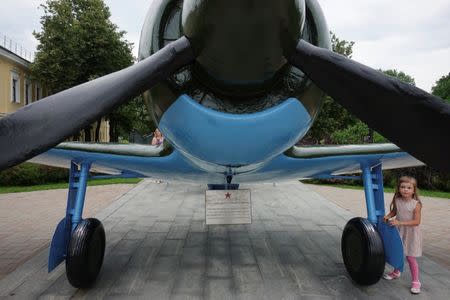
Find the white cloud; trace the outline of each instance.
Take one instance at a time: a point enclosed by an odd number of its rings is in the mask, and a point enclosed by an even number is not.
[[[330,29],[341,39],[355,42],[353,59],[377,69],[395,69],[403,71],[415,78],[416,85],[426,91],[430,91],[436,80],[450,71],[450,17],[450,2],[446,0],[435,0],[426,2],[419,0],[398,0],[394,1],[382,0],[319,0],[322,7]]]

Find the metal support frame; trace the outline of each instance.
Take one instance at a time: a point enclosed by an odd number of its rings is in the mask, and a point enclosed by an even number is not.
[[[385,214],[384,199],[384,191],[382,171],[382,164],[380,163],[371,166],[367,165],[361,165],[363,182],[365,191],[368,220],[375,225],[378,232],[383,242],[385,261],[395,268],[402,271],[404,266],[403,249],[402,241],[396,228],[385,223],[383,219]]]
[[[355,176],[337,175],[331,175],[325,174],[327,175],[320,175],[314,178],[321,179],[338,179],[355,180],[360,180],[361,178],[361,176]]]
[[[73,232],[82,219],[82,215],[85,199],[85,195],[86,191],[87,183],[89,176],[90,163],[83,162],[79,166],[72,161],[71,163],[71,167],[69,183],[69,191],[67,203],[66,214],[66,219],[70,220],[71,226],[71,232]]]
[[[234,173],[233,175],[232,168],[230,167],[228,167],[228,169],[226,173],[223,175],[225,175],[226,183],[224,184],[208,184],[208,189],[211,190],[238,190],[239,188],[239,184],[232,184],[231,182],[233,178]]]
[[[55,231],[51,244],[49,256],[48,269],[49,273],[65,259],[67,252],[67,248],[72,234],[76,227],[82,220],[82,215],[85,199],[87,183],[88,177],[89,179],[90,162],[83,162],[79,165],[76,161],[71,161],[68,197],[67,201],[66,214],[65,218],[60,221]]]
[[[362,173],[362,177],[364,185],[368,220],[373,224],[376,225],[380,217],[382,218],[385,214],[384,201],[384,192],[382,170],[382,166],[380,162],[374,166],[370,166],[365,164],[361,165]]]

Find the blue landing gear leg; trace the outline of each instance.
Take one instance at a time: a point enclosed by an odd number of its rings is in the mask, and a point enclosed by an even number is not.
[[[71,163],[68,198],[65,218],[60,221],[54,234],[51,245],[49,257],[48,271],[50,272],[64,260],[66,261],[66,272],[69,282],[75,287],[89,287],[95,280],[100,270],[103,261],[105,245],[105,234],[104,229],[100,221],[92,218],[82,219],[82,214],[84,205],[87,182],[89,175],[90,163],[84,163],[78,164],[73,161]]]
[[[398,230],[394,227],[389,225],[384,222],[383,218],[385,214],[384,193],[382,169],[381,163],[371,168],[362,168],[363,170],[364,183],[367,207],[368,220],[375,226],[383,242],[385,261],[386,262],[398,270],[403,271],[404,263],[403,245]]]
[[[358,217],[350,220],[346,225],[343,232],[341,243],[342,253],[345,266],[351,278],[357,283],[363,285],[369,285],[374,284],[379,281],[383,273],[385,264],[385,256],[382,238],[377,230],[376,225],[379,219],[383,220],[384,212],[384,207],[383,184],[381,163],[372,167],[365,165],[361,165],[363,181],[364,182],[368,219]]]

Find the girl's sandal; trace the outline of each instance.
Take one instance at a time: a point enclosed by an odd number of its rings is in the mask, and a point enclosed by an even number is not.
[[[401,273],[399,272],[393,271],[389,273],[383,275],[383,278],[387,280],[391,280],[400,278]]]
[[[421,286],[420,282],[412,282],[412,286],[410,290],[412,294],[419,294],[421,291]]]

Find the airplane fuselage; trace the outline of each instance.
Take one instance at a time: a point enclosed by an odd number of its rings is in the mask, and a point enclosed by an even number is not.
[[[326,49],[330,47],[329,32],[317,0],[286,0],[282,1],[226,0],[203,1],[195,0],[154,0],[149,10],[141,35],[139,58],[144,59],[174,40],[184,35],[189,39],[197,56],[195,63],[181,70],[144,94],[151,115],[171,144],[199,166],[240,167],[256,168],[288,149],[306,134],[318,113],[324,94],[298,69],[287,63],[287,58],[301,38]],[[199,151],[199,145],[205,142],[215,146],[208,150]],[[248,149],[266,149],[256,154]],[[226,122],[227,118],[231,118],[237,122]]]

